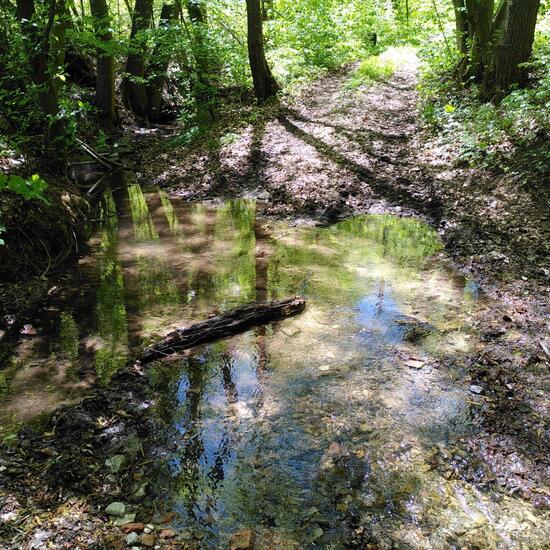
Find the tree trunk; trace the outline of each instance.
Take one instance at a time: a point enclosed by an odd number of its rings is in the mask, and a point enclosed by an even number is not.
[[[268,21],[272,18],[273,14],[273,0],[262,0],[261,4],[262,8],[262,17],[263,21]]]
[[[278,89],[278,85],[271,72],[266,59],[264,47],[262,17],[260,0],[246,0],[247,10],[248,36],[248,49],[250,65],[254,86],[255,95],[258,101],[264,101],[277,94]]]
[[[112,43],[112,34],[110,30],[111,23],[106,0],[90,0],[90,7],[96,36],[101,45],[97,50],[97,73],[95,98],[96,104],[109,124],[116,122],[117,118],[115,106],[115,87],[114,58],[111,52],[109,54],[109,48]]]
[[[271,302],[252,303],[186,328],[179,329],[169,334],[160,342],[149,348],[145,349],[138,359],[144,364],[180,351],[186,350],[199,345],[216,341],[245,332],[257,326],[281,320],[287,317],[296,315],[304,311],[306,305],[305,300],[299,297],[291,299]]]
[[[147,49],[146,42],[143,31],[150,27],[152,15],[152,0],[136,0],[134,11],[132,17],[132,25],[130,39],[130,51],[127,58],[126,71],[129,75],[123,81],[122,93],[126,105],[140,118],[146,118],[148,102],[147,99],[147,90],[145,80],[145,57]]]
[[[468,27],[468,21],[466,11],[465,0],[453,0],[453,5],[455,14],[457,47],[462,57],[467,59],[468,55],[468,40],[469,36]]]
[[[68,13],[67,15],[65,0],[50,0],[47,22],[44,30],[37,25],[34,0],[17,0],[16,15],[20,23],[22,33],[25,38],[31,72],[32,81],[36,87],[40,105],[45,117],[47,128],[45,139],[46,150],[56,150],[56,154],[52,156],[52,162],[56,162],[60,159],[64,160],[66,145],[61,139],[64,134],[65,125],[63,120],[57,118],[59,111],[58,94],[64,80],[65,38]]]
[[[161,37],[158,41],[152,56],[152,61],[149,67],[148,72],[151,78],[147,87],[148,105],[148,117],[153,120],[158,120],[161,114],[162,98],[162,93],[164,88],[168,66],[170,62],[170,54],[168,53]],[[176,19],[177,15],[177,11],[175,5],[163,4],[158,27],[160,29],[168,29],[172,21]]]
[[[206,10],[204,6],[200,0],[187,0],[187,9],[189,17],[192,23],[200,23],[205,24],[207,21],[207,17]]]
[[[48,74],[48,55],[51,26],[48,30],[48,36],[42,37],[38,27],[33,20],[35,17],[35,7],[34,0],[17,0],[17,6],[16,13],[20,22],[22,33],[26,40],[27,44],[27,49],[31,70],[31,76],[34,84],[39,88],[38,92],[40,104],[43,111],[46,116],[55,116],[58,111],[58,99],[54,87]]]
[[[494,0],[465,0],[467,11],[468,24],[470,25],[470,34],[472,41],[470,57],[470,64],[466,75],[478,83],[482,82],[486,70],[490,64],[492,31],[494,4]]]
[[[500,96],[508,91],[515,84],[524,85],[528,71],[521,65],[529,61],[532,53],[538,12],[541,4],[540,0],[508,0],[503,18],[502,27],[495,49],[493,60],[485,82],[485,94],[489,96]]]
[[[95,88],[96,86],[96,73],[91,59],[77,50],[72,44],[68,44],[65,56],[65,63],[67,72],[72,81],[82,87]]]

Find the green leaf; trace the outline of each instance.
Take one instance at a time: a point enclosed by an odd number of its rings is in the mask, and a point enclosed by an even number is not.
[[[455,107],[449,104],[445,105],[444,109],[446,113],[452,113],[456,111]]]

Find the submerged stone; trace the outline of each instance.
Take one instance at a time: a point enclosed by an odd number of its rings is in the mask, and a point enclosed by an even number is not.
[[[106,507],[105,509],[105,513],[109,515],[114,516],[123,517],[125,514],[126,510],[126,506],[124,503],[120,502],[116,501],[118,502],[113,502]]]
[[[105,460],[105,465],[111,472],[115,474],[120,472],[123,468],[126,463],[126,457],[123,455],[115,455]]]
[[[126,537],[126,544],[128,545],[132,545],[137,544],[140,542],[140,538],[137,532],[130,532]]]

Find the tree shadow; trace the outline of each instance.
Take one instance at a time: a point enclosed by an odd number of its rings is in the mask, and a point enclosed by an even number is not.
[[[312,119],[293,109],[286,108],[283,113],[289,115],[294,119],[302,122],[331,128],[344,135],[352,141],[360,139],[364,141],[367,135],[382,140],[389,140],[399,142],[405,142],[410,141],[409,136],[401,134],[395,134],[378,131],[371,128],[362,128],[358,129],[352,128],[342,125],[331,123],[318,119]]]
[[[336,164],[349,170],[369,186],[372,190],[397,204],[405,206],[411,206],[421,211],[427,211],[438,220],[442,215],[442,205],[440,200],[432,193],[427,197],[414,192],[412,183],[408,178],[402,177],[389,179],[386,173],[378,173],[350,159],[343,154],[337,151],[330,145],[299,127],[284,114],[280,114],[277,118],[286,130],[293,135],[312,147],[322,155]]]

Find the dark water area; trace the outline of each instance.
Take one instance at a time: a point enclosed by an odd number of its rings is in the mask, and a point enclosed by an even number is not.
[[[68,270],[45,310],[39,312],[31,334],[22,336],[10,366],[0,374],[0,437],[9,438],[17,427],[86,392],[95,384],[108,384],[111,376],[128,361],[137,348],[157,340],[173,328],[188,325],[247,302],[303,295],[309,304],[304,314],[152,365],[150,380],[158,397],[151,410],[159,427],[151,456],[145,457],[153,470],[147,486],[158,516],[174,511],[173,526],[204,548],[225,548],[230,534],[249,527],[257,534],[256,548],[340,548],[351,536],[376,541],[380,548],[450,548],[457,540],[464,547],[503,548],[538,548],[545,534],[529,520],[529,503],[480,490],[467,480],[443,475],[433,464],[433,455],[473,432],[472,411],[478,397],[471,393],[466,375],[467,359],[478,343],[471,319],[480,297],[475,283],[447,270],[439,236],[420,220],[384,215],[364,215],[324,229],[262,219],[262,203],[245,199],[216,203],[185,203],[159,189],[145,190],[133,183],[106,191],[101,204],[101,226],[89,243],[89,253]]]

